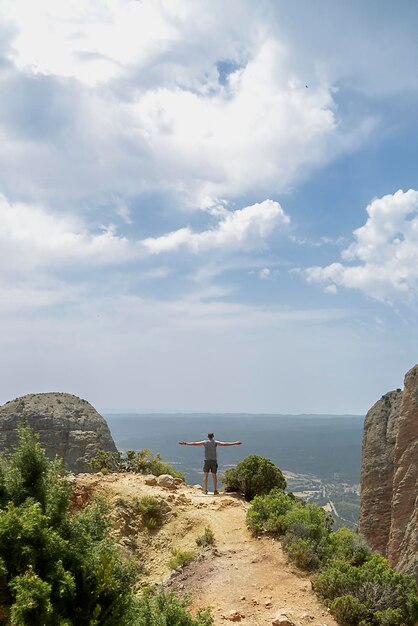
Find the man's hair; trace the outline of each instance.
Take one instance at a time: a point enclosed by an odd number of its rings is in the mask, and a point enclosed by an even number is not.
[[[213,439],[214,437],[214,433],[208,433],[208,437],[209,439]]]

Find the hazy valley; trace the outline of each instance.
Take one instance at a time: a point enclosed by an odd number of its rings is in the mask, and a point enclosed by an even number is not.
[[[359,513],[359,492],[361,457],[361,442],[364,417],[358,416],[308,415],[196,414],[105,414],[106,419],[119,450],[150,448],[185,473],[188,484],[200,483],[202,476],[202,450],[191,447],[186,449],[178,445],[178,440],[194,441],[203,439],[209,430],[213,430],[218,439],[227,441],[240,439],[244,445],[221,450],[219,454],[220,472],[224,471],[249,454],[256,454],[269,458],[284,471],[288,484],[288,489],[310,501],[327,508],[335,520],[335,527],[342,525],[356,527]]]

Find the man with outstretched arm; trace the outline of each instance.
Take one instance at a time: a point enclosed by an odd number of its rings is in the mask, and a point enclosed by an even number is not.
[[[230,446],[241,445],[241,441],[229,442],[222,442],[214,439],[214,433],[208,433],[208,437],[207,440],[195,442],[178,441],[179,445],[200,446],[204,446],[204,465],[203,469],[204,475],[204,494],[208,493],[207,487],[209,471],[212,473],[214,491],[214,495],[218,495],[217,486],[217,470],[218,466],[217,459],[217,446]]]

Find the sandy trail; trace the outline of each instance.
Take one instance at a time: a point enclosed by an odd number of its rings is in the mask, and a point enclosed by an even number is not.
[[[227,624],[229,619],[245,626],[267,626],[278,613],[285,613],[298,625],[310,624],[314,626],[337,626],[337,623],[313,593],[309,579],[297,573],[287,559],[279,542],[267,537],[256,538],[248,531],[245,521],[248,504],[236,497],[228,495],[204,495],[198,488],[181,485],[175,492],[156,486],[145,485],[144,476],[121,474],[106,476],[100,479],[95,475],[84,475],[78,483],[106,494],[115,502],[124,501],[147,494],[153,495],[166,503],[170,510],[164,525],[154,533],[137,533],[135,547],[145,565],[143,581],[148,583],[163,582],[171,589],[190,594],[193,611],[212,606],[216,626]],[[199,556],[191,564],[171,574],[168,565],[172,547],[196,551]],[[199,550],[196,545],[196,537],[201,536],[207,525],[214,531],[215,547]],[[132,532],[137,532],[133,523]]]

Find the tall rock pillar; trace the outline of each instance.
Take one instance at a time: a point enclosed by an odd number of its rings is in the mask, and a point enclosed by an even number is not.
[[[404,391],[398,390],[384,395],[368,412],[365,421],[363,439],[361,485],[361,500],[359,529],[365,536],[372,548],[388,558],[390,565],[399,571],[413,575],[418,580],[418,364],[406,374]]]

